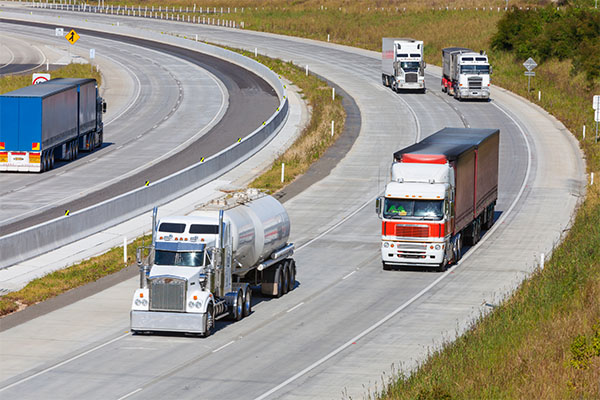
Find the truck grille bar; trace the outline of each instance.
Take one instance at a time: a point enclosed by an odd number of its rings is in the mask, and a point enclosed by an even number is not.
[[[482,78],[480,77],[469,77],[468,79],[468,83],[469,89],[482,89]]]
[[[396,224],[396,236],[405,237],[429,237],[429,226],[425,225],[414,225],[412,224],[408,225]]]
[[[168,311],[185,312],[186,286],[186,281],[180,279],[168,277],[160,277],[150,280],[150,311]]]
[[[406,73],[405,76],[405,82],[410,83],[414,83],[418,82],[418,74],[416,73]]]

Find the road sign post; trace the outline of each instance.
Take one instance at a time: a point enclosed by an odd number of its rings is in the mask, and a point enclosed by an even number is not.
[[[600,121],[600,95],[595,95],[593,98],[594,119],[595,121],[596,128],[595,137],[595,141],[597,144],[598,140],[598,124]]]
[[[523,64],[523,65],[527,70],[527,72],[525,72],[525,75],[528,76],[528,94],[530,91],[530,82],[531,76],[535,76],[535,72],[531,71],[538,65],[530,56]]]

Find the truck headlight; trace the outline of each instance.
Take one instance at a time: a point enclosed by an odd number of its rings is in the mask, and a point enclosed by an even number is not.
[[[147,306],[148,305],[148,301],[146,299],[142,299],[141,302],[143,306]]]
[[[134,303],[135,303],[136,306],[140,306],[141,305],[141,301],[140,299],[136,299]]]
[[[442,247],[438,244],[436,245],[435,246],[435,250],[440,250],[441,248]]]
[[[189,308],[194,308],[195,304],[193,301],[190,301],[188,304]]]
[[[202,305],[202,302],[200,301],[196,301],[195,304],[196,308],[200,309]]]
[[[384,248],[388,248],[389,247],[389,243],[388,242],[384,242],[383,245]]]

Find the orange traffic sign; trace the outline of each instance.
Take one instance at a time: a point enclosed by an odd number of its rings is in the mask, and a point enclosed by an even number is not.
[[[81,37],[73,30],[71,30],[65,37],[71,44],[75,44],[75,42]]]

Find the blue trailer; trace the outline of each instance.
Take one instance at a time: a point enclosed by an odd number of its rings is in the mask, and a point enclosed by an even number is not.
[[[106,103],[99,96],[95,79],[54,79],[44,83],[19,89],[0,96],[0,171],[12,171],[41,172],[52,169],[57,160],[75,160],[80,150],[92,151],[102,145],[103,139],[102,113],[106,111]]]

